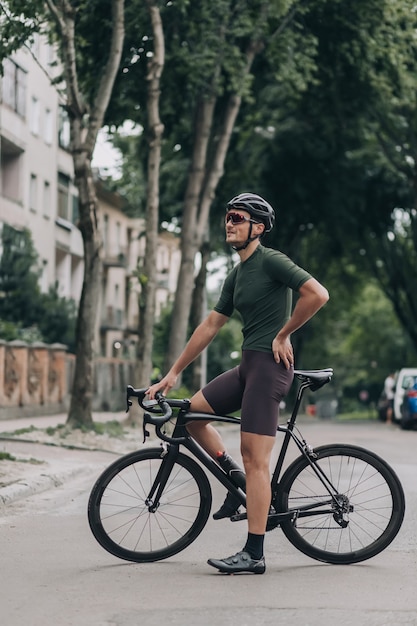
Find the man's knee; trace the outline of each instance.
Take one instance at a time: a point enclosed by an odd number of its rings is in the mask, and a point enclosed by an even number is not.
[[[187,430],[193,437],[198,438],[198,433],[199,433],[203,432],[204,428],[207,423],[208,422],[194,421],[189,421],[191,422],[187,422],[186,427]]]
[[[212,408],[206,400],[204,396],[201,391],[198,391],[191,399],[190,409],[192,412],[213,414],[214,412]],[[191,421],[187,422],[186,427],[189,433],[193,436],[197,438],[199,433],[203,433],[205,429],[210,422],[209,420],[200,420],[196,421]]]
[[[190,411],[197,412],[214,414],[214,410],[205,398],[201,390],[194,394],[194,395],[191,399]]]
[[[242,432],[241,435],[241,453],[245,468],[254,470],[269,471],[269,466],[271,454],[275,440],[275,438],[268,436]]]

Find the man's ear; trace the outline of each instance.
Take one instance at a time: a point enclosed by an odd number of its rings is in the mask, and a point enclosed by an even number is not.
[[[262,223],[256,223],[252,225],[257,229],[255,234],[261,236],[265,231],[265,225]]]

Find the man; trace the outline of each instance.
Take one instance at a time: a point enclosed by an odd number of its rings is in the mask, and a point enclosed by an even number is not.
[[[392,424],[393,420],[393,410],[395,390],[395,373],[390,373],[386,378],[384,382],[384,391],[386,398],[387,403],[386,418],[386,424]]]
[[[271,501],[269,464],[277,428],[280,403],[292,384],[294,359],[291,335],[313,316],[328,300],[328,292],[321,284],[282,253],[261,246],[260,237],[274,227],[275,213],[271,205],[261,197],[252,193],[242,193],[228,202],[225,220],[226,240],[239,254],[240,262],[226,278],[218,303],[203,322],[196,328],[182,353],[164,378],[147,390],[151,399],[158,390],[165,394],[176,384],[179,373],[207,347],[235,309],[240,313],[243,323],[242,361],[238,367],[219,376],[191,398],[191,411],[225,414],[241,409],[241,452],[246,475],[248,534],[244,548],[235,555],[224,559],[209,559],[208,563],[222,572],[229,573],[244,572],[265,573],[263,547],[267,518]],[[187,427],[190,433],[215,460],[225,449],[221,437],[215,428],[208,422],[191,422]],[[229,495],[222,508],[215,515],[216,519],[232,515],[236,507]],[[292,291],[298,292],[299,297],[292,311]]]

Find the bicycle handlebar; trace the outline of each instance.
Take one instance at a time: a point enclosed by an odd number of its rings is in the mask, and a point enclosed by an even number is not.
[[[127,406],[126,413],[132,404],[130,397],[136,397],[140,406],[146,411],[150,411],[152,413],[163,413],[159,417],[153,416],[147,413],[147,422],[157,426],[161,426],[167,422],[172,416],[172,411],[171,407],[161,392],[157,392],[155,396],[155,400],[146,401],[145,399],[147,388],[137,389],[134,388],[129,384],[126,391],[127,393]]]

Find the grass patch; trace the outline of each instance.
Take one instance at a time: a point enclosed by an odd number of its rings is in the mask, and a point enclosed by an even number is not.
[[[343,413],[336,416],[336,421],[376,421],[377,417],[374,412],[371,412],[367,410],[362,411],[355,411]]]
[[[103,422],[94,422],[93,427],[94,431],[98,434],[106,434],[112,437],[121,437],[124,432],[123,425],[119,421],[115,420]]]
[[[123,436],[124,432],[124,427],[122,423],[117,420],[111,420],[106,422],[93,422],[91,427],[83,425],[79,426],[73,428],[67,424],[60,424],[53,427],[51,426],[44,429],[40,429],[33,426],[16,430],[12,433],[1,433],[4,435],[11,436],[9,435],[20,436],[35,432],[44,432],[51,437],[57,436],[61,439],[65,439],[66,437],[70,436],[72,432],[79,430],[83,433],[94,433],[98,435],[107,435],[111,437],[119,438]]]
[[[33,431],[38,431],[39,429],[35,427],[32,424],[32,426],[15,430],[12,434],[17,436],[25,434],[35,432]],[[4,433],[4,432],[0,434],[7,435],[11,434],[9,433]]]
[[[0,460],[16,461],[16,457],[7,452],[1,452],[0,450]]]
[[[105,422],[93,422],[92,427],[83,425],[73,428],[65,424],[54,427],[49,427],[46,429],[46,433],[51,436],[58,434],[60,438],[64,438],[71,434],[74,431],[78,430],[84,433],[94,433],[98,435],[102,435],[106,434],[111,437],[121,437],[124,432],[123,426],[117,419]]]
[[[40,465],[44,464],[44,460],[39,460],[32,457],[28,459],[18,459],[14,456],[7,452],[1,452],[0,450],[0,461],[10,461],[22,463],[27,463],[33,465]]]
[[[60,424],[55,427],[47,427],[45,430],[46,434],[52,437],[56,435],[58,435],[60,439],[65,439],[73,430],[72,428],[65,424]]]
[[[82,426],[75,428],[82,432],[87,433],[91,432],[100,435],[107,435],[111,437],[120,437],[123,435],[124,431],[123,425],[119,421],[115,420],[104,422],[93,422],[92,426]]]

